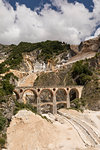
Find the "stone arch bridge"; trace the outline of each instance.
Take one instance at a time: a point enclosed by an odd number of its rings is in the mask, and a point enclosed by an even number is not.
[[[26,103],[30,101],[27,100],[27,96],[31,96],[33,93],[34,97],[31,98],[31,104],[35,107],[37,108],[37,112],[41,114],[42,110],[42,107],[46,107],[45,108],[48,106],[49,107],[49,111],[53,113],[54,114],[56,114],[58,109],[59,109],[59,107],[63,105],[67,108],[70,108],[70,101],[76,98],[81,98],[83,87],[84,86],[67,86],[65,87],[61,86],[57,87],[59,86],[55,87],[16,87],[14,91],[14,92],[16,95],[16,97],[18,101]],[[43,92],[47,92],[48,91],[49,93],[48,98],[46,98],[46,94],[45,93],[45,97],[43,100]],[[46,99],[50,99],[51,100],[46,100]],[[42,97],[42,101],[41,99]]]

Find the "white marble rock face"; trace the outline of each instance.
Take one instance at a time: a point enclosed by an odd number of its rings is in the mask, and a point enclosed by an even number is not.
[[[46,69],[46,64],[44,63],[40,63],[37,61],[34,66],[34,72],[39,72],[47,70]]]

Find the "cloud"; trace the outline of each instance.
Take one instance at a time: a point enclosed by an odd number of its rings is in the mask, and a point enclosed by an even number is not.
[[[100,28],[98,28],[95,33],[94,35],[96,38],[99,34],[100,36]]]
[[[87,40],[92,39],[98,37],[96,36],[100,36],[100,28],[98,28],[95,32],[93,36],[87,37],[84,39]]]
[[[3,0],[0,0],[0,43],[7,44],[13,44],[11,43],[17,44],[21,41],[33,42],[37,42],[47,40],[57,40],[64,41],[71,44],[79,44],[80,42],[88,37],[91,37],[92,33],[96,30],[96,26],[100,24],[100,0],[92,0],[94,1],[94,5],[93,12],[89,12],[85,7],[83,4],[77,2],[73,4],[74,3],[69,3],[65,0],[51,0],[51,4],[45,4],[43,8],[37,8],[33,11],[25,6],[26,5],[20,5],[16,2],[16,10],[14,10],[10,4]],[[56,10],[52,9],[52,4],[54,6],[58,9]],[[97,32],[99,32],[100,31],[98,28]]]

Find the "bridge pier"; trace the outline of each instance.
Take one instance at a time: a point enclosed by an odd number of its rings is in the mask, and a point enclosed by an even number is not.
[[[67,92],[67,108],[70,108],[70,99],[69,92]]]
[[[40,101],[40,96],[38,94],[37,99],[37,113],[40,114],[41,114],[41,110]]]
[[[54,115],[57,114],[57,110],[56,99],[56,92],[54,92],[53,95],[53,113]]]

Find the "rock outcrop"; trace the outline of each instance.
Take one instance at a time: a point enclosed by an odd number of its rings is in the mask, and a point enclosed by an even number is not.
[[[92,39],[82,42],[81,43],[79,46],[79,51],[83,53],[90,52],[100,52],[100,36],[97,37]]]
[[[100,111],[97,112],[89,111],[88,110],[83,113],[75,111],[76,110],[62,110],[64,109],[60,110],[60,112],[68,116],[66,117],[59,115],[54,116],[50,114],[46,115],[51,121],[52,122],[46,121],[48,120],[42,118],[38,115],[36,115],[31,112],[26,110],[22,110],[17,113],[12,119],[10,125],[7,130],[7,150],[84,150],[98,150],[100,149],[100,145],[98,144],[93,144],[96,140],[99,144],[100,126]]]
[[[64,125],[64,120],[63,122],[61,121],[58,122],[54,120],[55,116],[54,118],[53,116],[53,123],[49,122],[45,119],[41,118],[40,116],[36,115],[31,112],[26,110],[21,110],[23,111],[19,111],[18,114],[13,117],[9,128],[8,128],[7,132],[8,150],[63,150],[67,149],[72,150],[70,149],[84,148],[85,146],[78,134],[72,126],[67,122]]]

